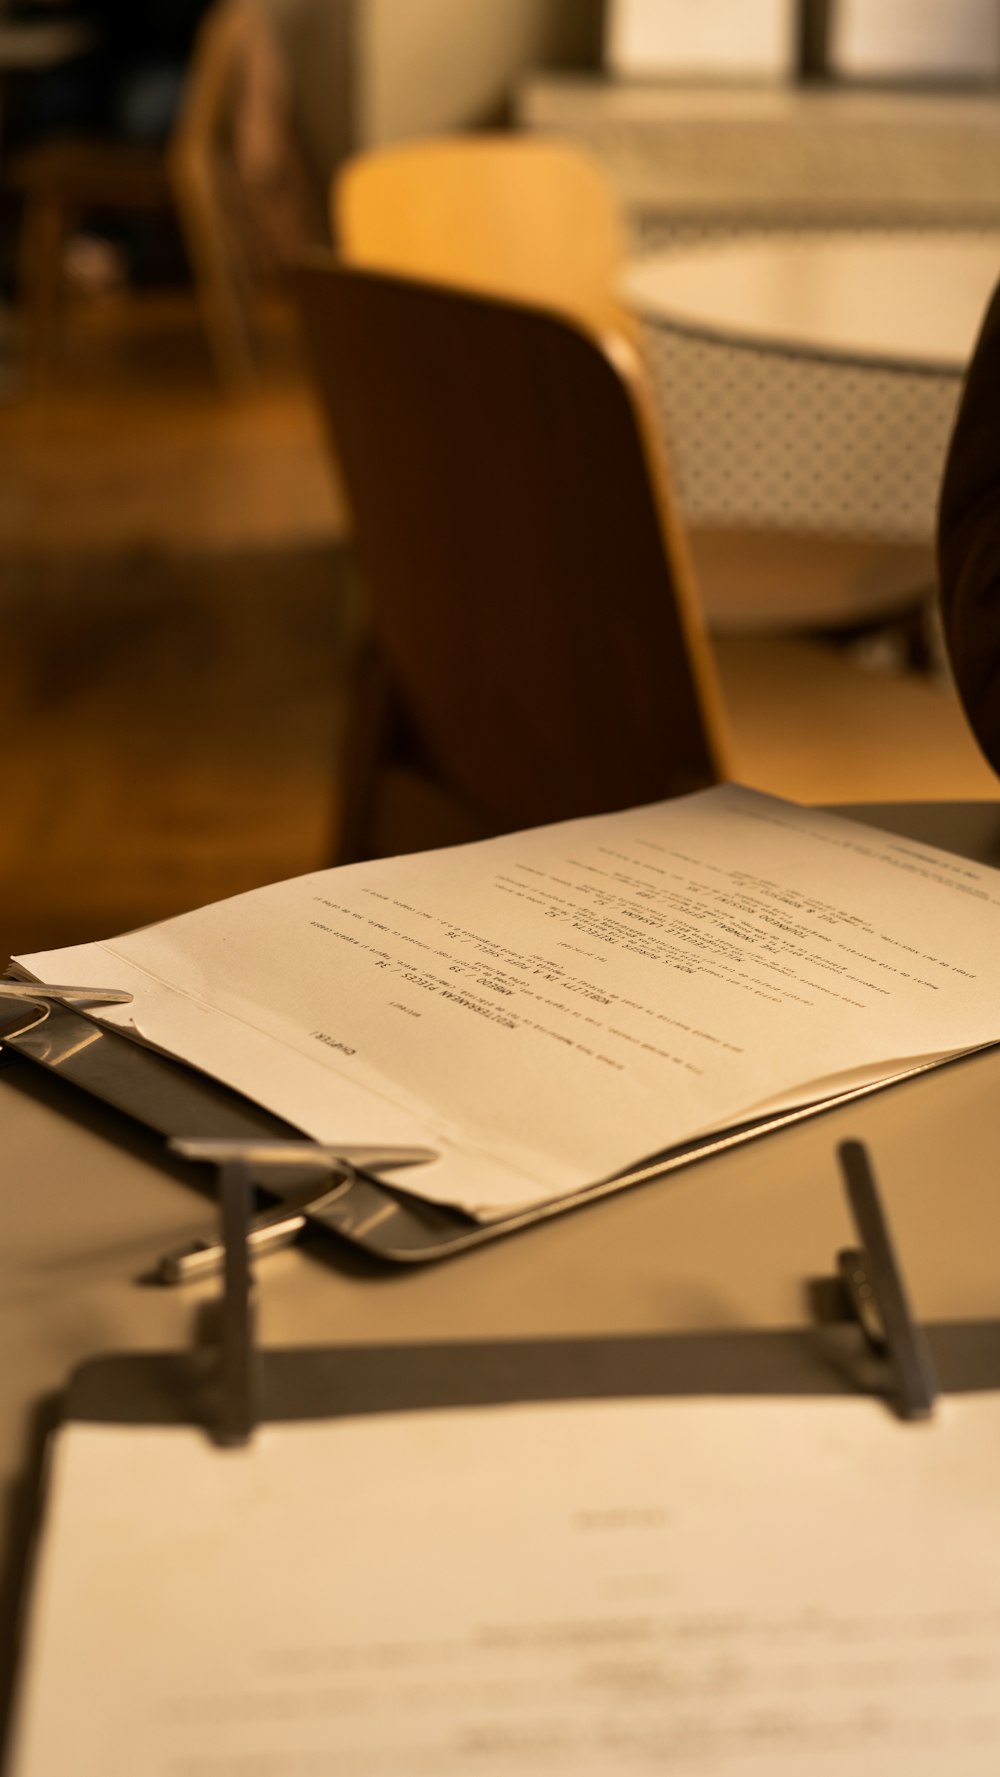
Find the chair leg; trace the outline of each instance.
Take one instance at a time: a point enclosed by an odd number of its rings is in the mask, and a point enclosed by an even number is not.
[[[232,256],[231,231],[208,165],[188,154],[174,153],[169,162],[175,205],[191,264],[204,327],[220,384],[229,391],[238,391],[254,383],[256,371],[247,307]]]
[[[26,356],[30,381],[44,383],[51,365],[57,328],[62,283],[64,251],[72,220],[70,209],[60,191],[46,189],[28,195],[22,229],[19,253],[19,282],[26,324]]]

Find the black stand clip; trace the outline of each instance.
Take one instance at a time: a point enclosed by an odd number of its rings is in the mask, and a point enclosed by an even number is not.
[[[241,1160],[228,1160],[219,1167],[219,1192],[223,1256],[221,1296],[209,1304],[201,1326],[217,1356],[210,1429],[217,1444],[228,1449],[247,1445],[256,1423],[256,1359],[251,1275],[248,1243],[252,1179],[249,1166]]]
[[[866,1146],[859,1141],[847,1141],[837,1148],[846,1189],[860,1244],[837,1253],[838,1276],[852,1315],[860,1326],[870,1350],[888,1365],[892,1383],[890,1398],[901,1419],[920,1420],[931,1415],[939,1388],[925,1335],[913,1316]]]

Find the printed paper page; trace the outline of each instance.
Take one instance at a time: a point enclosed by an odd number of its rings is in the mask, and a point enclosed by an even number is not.
[[[729,785],[662,805],[520,833],[475,845],[323,872],[272,886],[100,945],[24,959],[43,979],[132,988],[136,1002],[117,1019],[246,1093],[323,1141],[419,1140],[442,1149],[442,1161],[407,1176],[407,1186],[485,1214],[569,1191],[775,1102],[804,1102],[821,1094],[825,1080],[881,1077],[929,1056],[986,1044],[1000,1036],[1000,873],[918,844]]]
[[[529,1777],[652,1777],[697,1771],[699,1777],[896,1777],[994,1777],[1000,1766],[1000,1396],[948,1397],[930,1423],[903,1426],[876,1400],[672,1400],[491,1408],[266,1427],[246,1452],[217,1452],[194,1430],[75,1426],[60,1436],[29,1642],[28,1684],[12,1777],[373,1777]]]

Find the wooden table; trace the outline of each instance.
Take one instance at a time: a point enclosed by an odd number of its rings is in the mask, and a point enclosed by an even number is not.
[[[595,156],[615,187],[637,256],[669,247],[696,251],[707,243],[763,234],[814,241],[834,231],[865,231],[874,239],[891,232],[1000,230],[1000,188],[995,177],[1000,140],[1000,106],[990,93],[825,85],[695,84],[536,70],[521,81],[514,103],[519,124],[573,139]],[[721,529],[692,507],[696,564],[712,626],[736,629],[863,624],[886,614],[934,577],[928,523],[931,452],[925,462],[918,522],[886,540],[883,520],[877,538],[857,538],[844,529],[834,499],[827,505],[834,529],[813,528],[826,514],[799,497],[785,529],[780,488],[797,485],[779,480],[784,464],[763,457],[760,476],[778,520],[746,525],[725,500]],[[761,487],[725,481],[733,458],[722,440],[723,458],[710,493],[730,485],[744,512],[761,514]],[[948,399],[941,391],[933,423],[939,440],[947,430]],[[676,400],[694,418],[698,390],[679,386]],[[713,401],[727,368],[716,356],[709,386]],[[738,390],[744,373],[730,363]],[[835,372],[842,395],[847,372]]]
[[[1000,1204],[993,1105],[1000,1082],[1000,1051],[982,1054],[671,1176],[450,1262],[411,1270],[384,1270],[322,1236],[274,1255],[258,1266],[260,1340],[265,1345],[432,1340],[803,1324],[805,1278],[827,1272],[851,1231],[834,1154],[837,1141],[860,1134],[871,1146],[918,1315],[931,1320],[1000,1317]],[[162,1252],[212,1228],[213,1212],[149,1136],[20,1060],[0,1068],[4,1240],[0,1252],[0,1472],[6,1512],[0,1528],[0,1597],[9,1607],[24,1555],[23,1529],[31,1498],[30,1462],[43,1406],[82,1359],[113,1350],[176,1349],[191,1340],[196,1309],[217,1289],[210,1281],[178,1292],[141,1282]],[[1000,803],[852,810],[921,841],[937,839],[980,859],[1000,864]]]

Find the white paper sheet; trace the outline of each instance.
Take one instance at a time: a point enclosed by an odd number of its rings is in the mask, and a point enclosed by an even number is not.
[[[883,1077],[927,1056],[964,1050],[1000,1038],[1000,873],[927,847],[731,785],[669,803],[517,834],[480,844],[307,875],[105,943],[21,959],[42,979],[132,989],[135,1005],[108,1014],[328,1142],[421,1142],[441,1149],[441,1161],[407,1173],[406,1186],[486,1215],[583,1187],[653,1154],[775,1103],[808,1102],[831,1080]]]
[[[1000,1766],[1000,1396],[948,1397],[932,1422],[905,1427],[877,1402],[861,1400],[675,1400],[480,1409],[268,1427],[246,1452],[217,1453],[196,1431],[76,1426],[60,1435],[29,1643],[28,1679],[12,1777],[429,1777],[653,1776],[742,1777],[994,1777]]]

